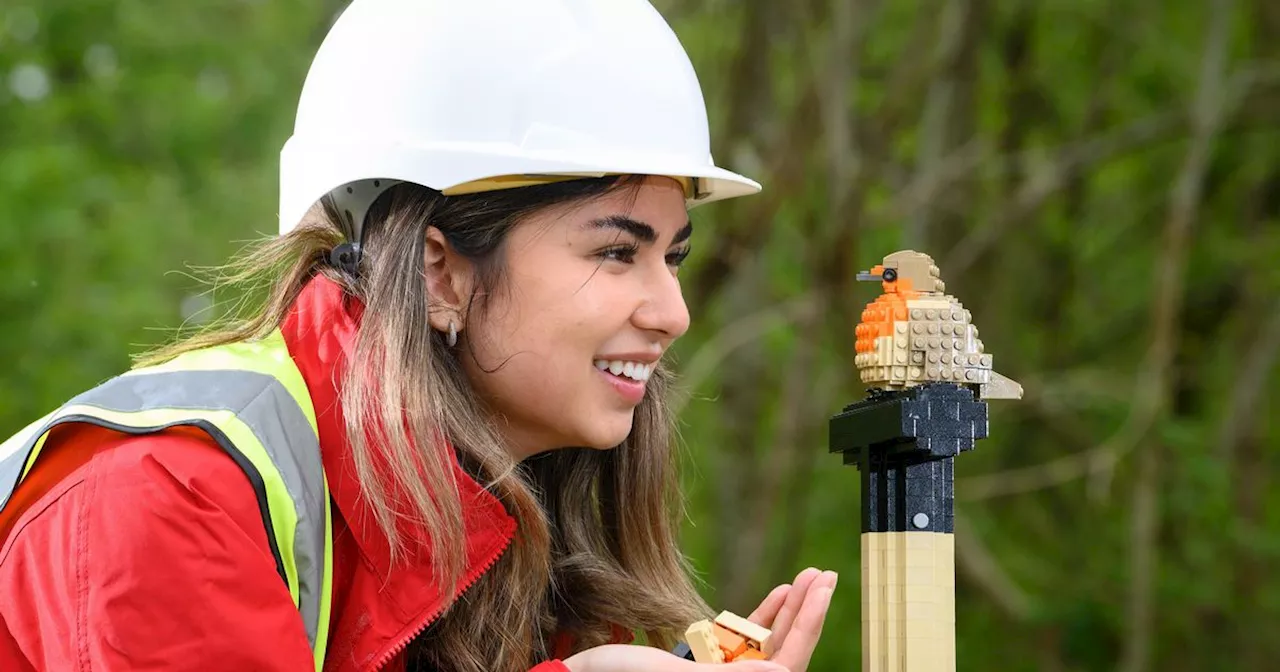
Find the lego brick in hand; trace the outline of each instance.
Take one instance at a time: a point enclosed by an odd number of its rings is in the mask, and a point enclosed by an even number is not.
[[[805,672],[823,629],[823,625],[838,578],[837,573],[809,567],[800,572],[791,583],[776,586],[746,620],[726,611],[713,618],[694,623],[686,632],[687,642],[676,648],[673,656],[681,664],[659,668],[674,670],[695,669],[682,666],[692,660],[695,665],[725,665],[726,672],[736,669],[747,670],[762,665],[784,672]]]
[[[739,616],[726,611],[716,617],[714,621],[706,620],[695,622],[685,631],[688,645],[696,662],[716,664],[747,660],[767,660],[773,651],[771,632],[767,629]]]

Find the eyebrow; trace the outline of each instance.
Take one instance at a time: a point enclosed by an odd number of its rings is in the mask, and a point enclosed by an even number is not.
[[[658,237],[654,228],[648,224],[624,215],[612,215],[605,217],[594,219],[589,222],[588,226],[599,229],[617,229],[630,234],[646,244],[653,244]],[[671,244],[677,244],[683,242],[691,237],[693,230],[692,222],[687,222],[674,236]]]

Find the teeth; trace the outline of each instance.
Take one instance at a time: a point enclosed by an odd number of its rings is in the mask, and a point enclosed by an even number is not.
[[[647,381],[652,373],[655,364],[648,364],[618,360],[596,360],[592,363],[600,370],[609,372],[614,375],[627,377],[642,382]]]

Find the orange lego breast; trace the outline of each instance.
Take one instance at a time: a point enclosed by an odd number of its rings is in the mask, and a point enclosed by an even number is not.
[[[991,357],[982,352],[982,345],[968,311],[950,296],[914,296],[895,293],[881,296],[864,311],[864,322],[857,327],[856,362],[862,382],[890,389],[899,389],[930,381],[948,381],[961,383],[984,384],[990,382]]]
[[[895,322],[908,320],[909,315],[907,301],[918,297],[920,293],[912,290],[910,280],[902,279],[897,281],[883,283],[885,292],[863,310],[860,323],[855,330],[855,352],[862,353],[876,352],[876,338],[893,336]]]

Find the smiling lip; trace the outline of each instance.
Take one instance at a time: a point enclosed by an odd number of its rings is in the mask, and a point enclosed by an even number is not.
[[[616,392],[628,402],[633,404],[637,404],[643,399],[645,392],[645,383],[637,381],[621,376],[617,376],[606,370],[601,370],[593,366],[592,369],[609,383]]]
[[[651,364],[658,361],[661,356],[661,352],[633,352],[629,353],[620,353],[598,356],[594,360],[617,361],[628,361],[637,362],[645,364]]]

